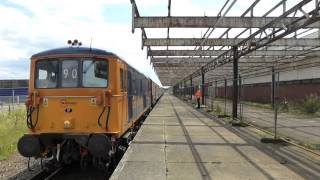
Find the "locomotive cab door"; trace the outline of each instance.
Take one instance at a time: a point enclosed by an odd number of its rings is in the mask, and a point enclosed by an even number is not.
[[[119,113],[122,114],[122,121],[125,126],[127,125],[128,115],[128,89],[127,84],[128,78],[127,73],[128,75],[127,66],[125,64],[121,64],[119,72],[120,76],[120,95],[122,96],[121,101],[121,111],[120,109]]]

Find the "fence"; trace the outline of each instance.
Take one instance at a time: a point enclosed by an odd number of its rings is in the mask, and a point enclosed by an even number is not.
[[[274,133],[274,137],[280,136],[292,139],[313,149],[320,150],[320,79],[317,74],[318,70],[315,68],[313,73],[309,68],[309,72],[304,70],[304,75],[300,69],[295,72],[281,71],[270,71],[264,74],[260,75],[241,77],[237,79],[238,84],[237,99],[237,112],[236,116],[238,120],[254,125]],[[220,117],[231,117],[228,119],[232,120],[233,104],[233,79],[226,79],[224,80],[212,81],[201,85],[201,81],[196,82],[194,81],[191,87],[191,83],[178,86],[173,89],[174,94],[187,101],[195,103],[194,93],[199,87],[203,94],[202,107],[208,112]]]
[[[18,88],[0,88],[0,110],[7,110],[9,111],[14,110],[15,107],[25,103],[24,102],[26,101],[28,93],[28,88],[22,87]]]

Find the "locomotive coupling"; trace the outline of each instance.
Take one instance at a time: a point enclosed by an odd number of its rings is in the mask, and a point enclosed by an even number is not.
[[[19,139],[18,143],[17,148],[20,154],[25,157],[31,157],[40,156],[43,151],[43,148],[38,137],[31,135],[25,135]]]

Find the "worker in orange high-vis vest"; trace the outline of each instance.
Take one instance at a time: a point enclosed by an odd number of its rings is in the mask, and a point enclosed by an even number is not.
[[[201,93],[200,89],[197,89],[196,93],[195,94],[195,98],[196,96],[198,106],[197,107],[199,110],[200,106],[200,98],[202,97],[202,93]]]

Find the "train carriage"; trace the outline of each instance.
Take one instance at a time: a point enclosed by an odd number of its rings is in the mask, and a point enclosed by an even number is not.
[[[39,157],[44,158],[53,157],[56,161],[68,164],[75,160],[82,160],[94,161],[94,164],[101,164],[106,167],[110,162],[111,157],[116,153],[120,142],[128,130],[133,127],[140,117],[146,113],[155,103],[160,96],[161,91],[158,86],[147,77],[140,73],[116,55],[103,50],[83,47],[68,47],[45,51],[31,56],[29,92],[29,99],[26,104],[28,112],[27,115],[27,125],[30,130],[28,134],[24,135],[18,142],[18,149],[21,154],[26,157]]]

